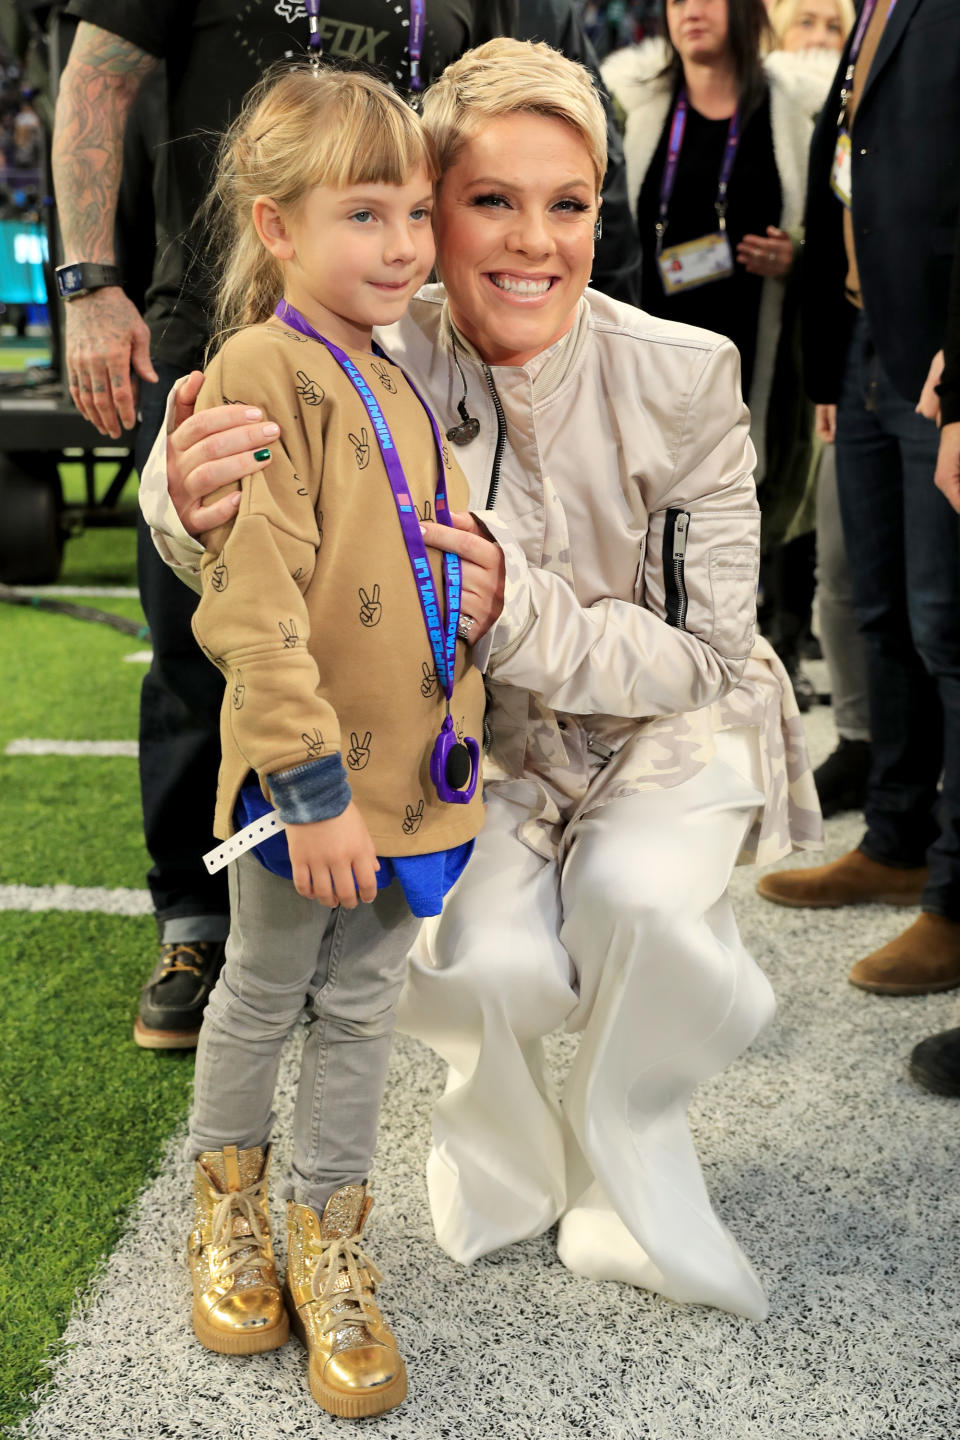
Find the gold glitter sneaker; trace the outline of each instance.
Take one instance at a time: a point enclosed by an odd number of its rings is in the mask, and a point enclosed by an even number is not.
[[[332,1415],[354,1418],[379,1414],[399,1404],[407,1394],[406,1370],[394,1337],[372,1299],[382,1277],[362,1249],[361,1233],[373,1203],[364,1185],[346,1185],[328,1199],[321,1219],[312,1208],[288,1201],[287,1218],[288,1247],[285,1292],[293,1329],[309,1352],[309,1389],[318,1403]]]
[[[194,1164],[195,1223],[188,1242],[188,1255],[193,1285],[193,1328],[198,1339],[207,1349],[226,1354],[249,1354],[277,1348],[289,1338],[289,1322],[277,1278],[270,1234],[267,1187],[270,1147],[240,1150],[228,1145],[222,1150],[204,1152]]]

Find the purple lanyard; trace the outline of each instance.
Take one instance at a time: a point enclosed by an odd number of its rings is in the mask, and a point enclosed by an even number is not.
[[[681,152],[687,119],[688,105],[685,86],[678,95],[671,120],[667,157],[661,182],[660,193],[659,218],[656,226],[657,244],[657,256],[661,253],[663,238],[667,230],[669,204],[674,188],[679,158]],[[715,205],[721,232],[726,231],[726,196],[740,137],[740,114],[738,106],[730,120],[718,184],[718,190]]]
[[[865,0],[851,46],[848,59],[848,64],[844,79],[840,97],[840,110],[837,122],[838,128],[843,125],[851,93],[855,67],[868,29],[879,0]],[[897,0],[890,0],[887,12],[887,20],[895,7]]]
[[[391,486],[439,679],[449,707],[453,692],[457,633],[461,599],[461,569],[459,555],[443,552],[443,567],[446,627],[416,511],[410,497],[408,484],[387,423],[375,397],[357,367],[346,353],[312,327],[301,313],[282,299],[276,306],[274,315],[292,328],[324,345],[347,376],[363,403],[375,433]],[[438,524],[452,525],[449,513],[441,439],[436,419],[409,377],[405,378],[430,419],[437,451],[438,475],[434,507]],[[376,345],[375,352],[386,360],[384,352]]]
[[[421,65],[425,24],[426,0],[409,0],[409,38],[408,47],[410,78],[410,90],[415,91],[422,91]],[[320,32],[320,0],[304,0],[307,13],[309,30],[308,47],[314,57],[319,58],[323,53],[323,44]]]

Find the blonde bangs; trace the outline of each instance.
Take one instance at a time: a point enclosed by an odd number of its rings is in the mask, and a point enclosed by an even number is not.
[[[211,227],[219,273],[213,277],[217,293],[215,330],[218,341],[233,329],[266,320],[283,292],[282,268],[259,241],[251,216],[255,200],[267,196],[283,210],[295,211],[313,187],[320,185],[338,189],[370,183],[403,185],[422,164],[432,184],[439,176],[435,146],[414,111],[381,81],[361,73],[280,62],[251,93],[220,143],[214,185],[204,210]]]

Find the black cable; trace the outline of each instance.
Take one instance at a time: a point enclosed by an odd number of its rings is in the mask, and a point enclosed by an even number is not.
[[[0,602],[62,614],[85,621],[105,624],[125,634],[140,639],[149,639],[149,630],[147,626],[136,621],[88,606],[76,604],[46,596],[23,594],[5,584],[0,584]]]

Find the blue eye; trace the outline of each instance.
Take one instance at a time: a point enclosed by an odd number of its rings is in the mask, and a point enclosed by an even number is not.
[[[472,206],[481,206],[493,208],[497,208],[501,206],[507,206],[509,202],[503,195],[491,193],[478,195],[473,198],[471,202]]]
[[[569,213],[583,213],[589,208],[585,202],[572,198],[568,198],[558,202],[554,208]]]
[[[425,207],[420,207],[410,212],[410,218],[415,221],[420,221],[426,219],[430,219],[432,211]]]
[[[363,225],[374,218],[372,212],[366,210],[362,210],[352,214],[349,218]]]

